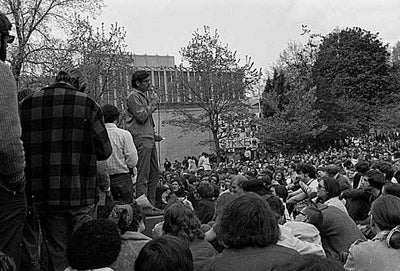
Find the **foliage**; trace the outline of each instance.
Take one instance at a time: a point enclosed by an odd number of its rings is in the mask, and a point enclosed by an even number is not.
[[[373,34],[368,31],[356,27],[334,31],[326,36],[320,46],[313,69],[313,79],[317,87],[317,107],[320,111],[320,118],[329,127],[320,139],[322,141],[336,140],[368,132],[382,104],[386,104],[393,98],[389,70],[389,54],[386,47],[379,39],[377,34]]]
[[[378,38],[378,34],[373,34],[368,31],[356,27],[351,29],[347,28],[343,30],[330,33],[323,41],[319,49],[316,61],[313,67],[313,76],[318,89],[317,94],[319,100],[327,100],[334,99],[338,97],[344,97],[369,104],[374,105],[384,101],[384,99],[390,91],[388,84],[389,77],[388,70],[388,62],[389,54],[386,47]]]
[[[278,100],[275,93],[272,92],[267,94],[265,102],[269,104],[269,107],[275,109],[275,114],[260,121],[261,130],[257,136],[264,142],[268,149],[273,150],[278,149],[283,152],[292,152],[300,150],[303,150],[313,143],[316,137],[323,132],[327,127],[321,124],[318,117],[318,111],[314,110],[313,107],[316,100],[315,93],[315,88],[301,91],[297,90],[293,90],[287,95],[288,99],[287,103],[283,105],[283,109],[278,109]]]
[[[185,68],[182,64],[178,69],[174,87],[180,98],[180,102],[190,104],[201,109],[203,111],[196,115],[191,112],[187,107],[181,106],[175,111],[175,117],[166,123],[184,128],[186,131],[195,129],[205,131],[210,131],[213,136],[217,157],[220,157],[221,151],[219,142],[222,138],[228,136],[226,132],[221,132],[224,121],[234,121],[239,117],[247,114],[247,109],[245,91],[250,89],[258,82],[261,73],[254,68],[250,58],[246,59],[243,65],[236,56],[236,52],[231,51],[228,46],[221,44],[217,30],[212,33],[210,27],[205,26],[203,32],[196,30],[193,35],[187,46],[182,48],[180,53],[184,61],[189,62],[189,68]]]
[[[17,42],[9,50],[10,59],[12,70],[17,82],[20,87],[20,76],[26,72],[30,75],[42,72],[37,69],[37,65],[48,63],[47,59],[39,57],[50,53],[58,50],[57,43],[54,43],[53,35],[52,31],[55,25],[61,26],[62,28],[67,27],[70,23],[71,14],[78,13],[85,13],[93,15],[100,10],[103,4],[103,0],[88,0],[84,1],[78,0],[43,0],[39,1],[27,0],[0,0],[0,7],[9,17],[15,26],[16,38]]]

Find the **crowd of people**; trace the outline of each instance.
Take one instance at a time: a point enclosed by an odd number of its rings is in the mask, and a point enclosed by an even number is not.
[[[117,127],[120,111],[113,104],[99,105],[85,93],[87,83],[79,69],[69,68],[58,72],[54,83],[25,97],[18,103],[15,81],[5,61],[7,46],[13,39],[9,32],[12,27],[5,15],[0,13],[0,169],[0,270],[56,270],[150,271],[297,270],[302,271],[333,270],[378,270],[391,271],[400,269],[400,141],[397,133],[368,135],[361,138],[350,138],[322,152],[307,151],[290,155],[272,154],[262,157],[249,150],[242,156],[224,157],[223,161],[217,162],[205,151],[198,158],[192,155],[172,164],[167,158],[164,163],[164,172],[160,172],[155,144],[163,138],[154,133],[153,112],[157,109],[158,98],[150,93],[150,74],[145,71],[136,71],[132,76],[132,89],[127,98],[127,130]],[[148,220],[156,218],[160,221],[149,231],[146,227]]]

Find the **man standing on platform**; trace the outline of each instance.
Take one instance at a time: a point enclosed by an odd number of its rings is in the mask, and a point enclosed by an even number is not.
[[[134,73],[131,80],[133,89],[128,95],[127,102],[127,128],[131,133],[138,152],[138,156],[136,190],[136,196],[138,197],[145,194],[154,207],[156,190],[159,177],[159,169],[157,153],[155,142],[162,138],[157,135],[156,137],[154,130],[154,122],[152,114],[157,108],[157,104],[159,103],[159,99],[154,93],[147,94],[151,90],[150,73],[146,71],[140,70]]]
[[[112,196],[115,201],[121,201],[127,204],[129,204],[133,202],[134,189],[131,174],[133,175],[133,170],[136,166],[138,159],[137,151],[133,141],[132,135],[128,131],[118,128],[116,124],[119,118],[120,113],[117,107],[110,104],[105,104],[102,108],[105,123],[108,135],[110,139],[113,150],[112,155],[107,160],[108,171],[110,178]]]

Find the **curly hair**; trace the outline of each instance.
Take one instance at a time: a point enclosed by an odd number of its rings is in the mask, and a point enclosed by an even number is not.
[[[299,173],[307,174],[311,179],[315,179],[317,177],[316,174],[316,170],[314,166],[310,164],[306,163],[299,163],[296,168],[296,172]]]
[[[165,210],[164,217],[163,231],[167,234],[173,235],[190,242],[194,241],[196,239],[204,239],[204,232],[200,229],[201,224],[200,221],[191,209],[185,206],[181,202],[176,202],[171,205]]]
[[[99,220],[93,220],[83,224],[72,234],[67,249],[67,257],[69,265],[73,268],[79,270],[97,269],[101,268],[108,267],[117,259],[121,248],[121,239],[119,231],[116,224],[104,219]]]
[[[272,244],[276,244],[279,238],[280,233],[277,220],[274,214],[266,201],[254,193],[249,193],[238,197],[231,202],[225,209],[221,218],[220,228],[221,232],[220,236],[223,242],[230,248],[259,247],[266,247]]]

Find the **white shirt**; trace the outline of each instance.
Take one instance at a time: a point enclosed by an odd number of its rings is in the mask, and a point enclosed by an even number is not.
[[[107,131],[113,150],[111,156],[107,160],[107,165],[109,169],[109,175],[119,174],[124,173],[129,173],[129,168],[135,168],[138,160],[137,150],[134,144],[132,136],[128,131],[119,128],[113,123],[107,123],[105,124]]]

